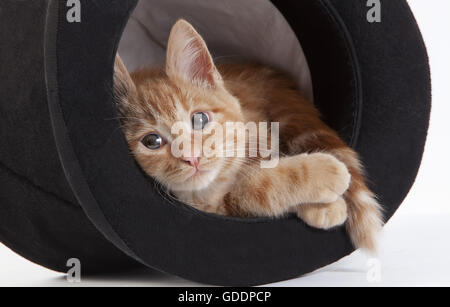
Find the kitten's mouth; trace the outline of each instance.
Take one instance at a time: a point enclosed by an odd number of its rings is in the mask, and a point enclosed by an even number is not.
[[[187,179],[193,179],[202,175],[210,171],[202,169],[196,168],[195,168],[192,173],[193,174],[189,175]]]

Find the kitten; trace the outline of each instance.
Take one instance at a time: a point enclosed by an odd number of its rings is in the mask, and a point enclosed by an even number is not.
[[[114,83],[117,106],[129,146],[137,161],[144,171],[163,185],[180,200],[200,210],[223,215],[250,217],[279,217],[294,211],[305,223],[315,228],[328,229],[347,223],[347,229],[355,246],[375,251],[377,234],[382,225],[381,209],[373,194],[366,186],[361,163],[357,154],[342,141],[335,132],[321,121],[319,112],[312,103],[302,98],[292,80],[278,71],[262,66],[247,64],[229,64],[216,67],[203,39],[189,23],[181,19],[174,25],[169,38],[165,69],[147,69],[139,70],[130,75],[118,55],[116,59]],[[172,153],[172,145],[176,138],[171,128],[175,122],[183,122],[190,136],[200,135],[205,142],[213,135],[200,130],[209,125],[230,122],[279,122],[281,150],[287,155],[280,158],[275,168],[261,168],[257,161],[262,158],[223,157],[205,157],[200,154],[186,154],[177,159]],[[225,132],[236,143],[236,137]],[[247,142],[246,149],[253,145]]]

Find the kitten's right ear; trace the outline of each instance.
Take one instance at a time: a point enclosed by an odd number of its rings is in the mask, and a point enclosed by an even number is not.
[[[130,96],[136,92],[136,88],[134,83],[128,70],[122,60],[118,53],[115,60],[114,71],[114,94],[116,103],[120,106],[122,106],[127,103]]]
[[[167,50],[166,72],[170,78],[181,78],[186,81],[213,87],[223,84],[222,78],[213,61],[212,57],[204,40],[191,24],[184,20],[179,20],[173,27],[170,34]]]

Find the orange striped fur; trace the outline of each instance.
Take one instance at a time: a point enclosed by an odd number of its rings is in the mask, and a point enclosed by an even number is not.
[[[218,214],[238,216],[261,216],[278,217],[294,212],[310,226],[323,229],[329,229],[345,223],[355,246],[375,251],[377,234],[382,225],[381,209],[373,194],[366,186],[362,166],[357,154],[342,141],[336,133],[321,121],[319,112],[312,103],[303,98],[290,78],[270,68],[251,64],[229,64],[216,67],[201,36],[186,21],[179,21],[173,28],[168,44],[167,63],[165,69],[143,69],[130,75],[118,56],[115,68],[115,90],[118,109],[129,146],[140,166],[179,199],[200,210]],[[171,134],[170,126],[177,121],[186,121],[189,125],[193,112],[208,111],[216,123],[235,122],[280,122],[280,147],[284,155],[280,159],[278,166],[272,169],[261,169],[254,158],[199,158],[199,175],[192,175],[192,167],[182,159],[173,157],[169,146],[175,136]],[[166,144],[157,150],[150,150],[141,143],[142,138],[152,132],[157,132],[164,136]],[[204,141],[213,135],[203,135]]]

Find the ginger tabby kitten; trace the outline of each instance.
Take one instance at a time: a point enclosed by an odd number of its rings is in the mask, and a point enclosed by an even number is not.
[[[139,70],[130,75],[118,55],[115,67],[115,92],[117,106],[129,146],[138,163],[146,173],[158,181],[180,200],[200,210],[223,215],[250,217],[279,217],[294,212],[306,223],[315,228],[328,229],[347,223],[347,230],[355,246],[375,251],[377,235],[382,225],[381,208],[365,183],[362,166],[357,154],[343,142],[335,132],[321,121],[319,111],[299,94],[293,81],[282,73],[266,67],[248,64],[227,64],[216,67],[203,39],[189,23],[181,19],[173,28],[169,40],[165,69],[147,69]],[[280,146],[283,153],[276,168],[261,168],[257,158],[229,157],[205,157],[200,154],[187,154],[176,158],[171,151],[171,145],[176,137],[171,129],[175,122],[185,123],[190,135],[201,134],[204,141],[213,136],[194,129],[193,122],[199,124],[201,129],[213,123],[224,125],[228,122],[279,122]]]

